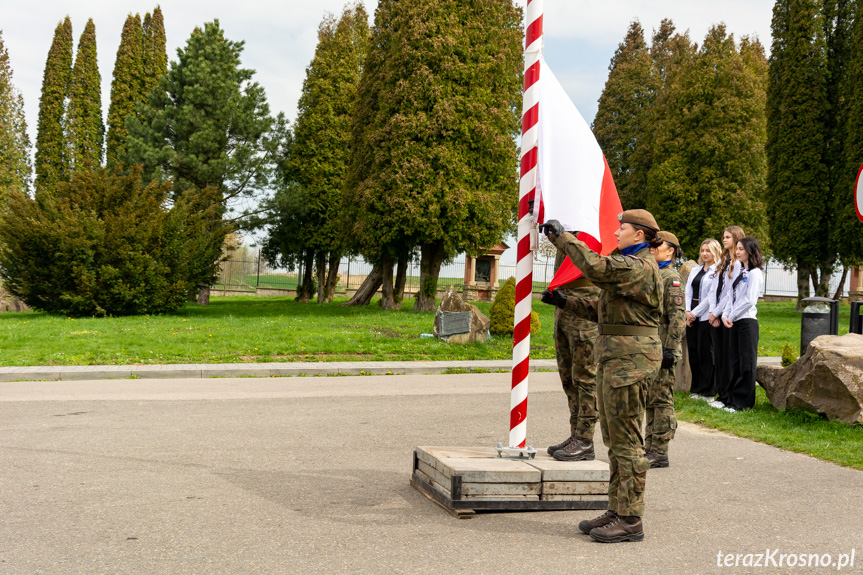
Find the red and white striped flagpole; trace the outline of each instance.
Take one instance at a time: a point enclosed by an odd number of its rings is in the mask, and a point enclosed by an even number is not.
[[[531,234],[533,230],[533,220],[528,208],[528,201],[534,198],[537,179],[538,145],[538,118],[539,100],[538,85],[543,34],[543,0],[527,0],[525,23],[526,34],[522,128],[518,234],[517,251],[516,288],[510,425],[509,444],[510,448],[524,448],[526,443],[526,424],[528,389],[533,256],[531,247]]]

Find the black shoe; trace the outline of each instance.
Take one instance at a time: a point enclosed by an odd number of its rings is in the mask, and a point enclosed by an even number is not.
[[[574,434],[564,441],[558,444],[548,447],[547,452],[549,455],[553,455],[555,451],[559,450],[569,445],[573,442],[577,440],[577,438]]]
[[[629,541],[642,541],[644,538],[642,523],[639,517],[626,517],[618,516],[614,521],[600,527],[594,528],[589,534],[591,538],[599,542],[608,543],[613,543]]]
[[[650,464],[650,468],[665,468],[669,467],[669,459],[667,454],[659,453],[653,450],[646,452],[645,454]]]
[[[616,520],[618,516],[615,511],[610,510],[602,515],[591,520],[584,520],[579,523],[579,528],[583,533],[588,534],[595,528],[604,526]]]
[[[595,460],[595,455],[593,441],[585,439],[578,438],[567,446],[554,452],[553,456],[555,460],[564,461],[572,461]]]

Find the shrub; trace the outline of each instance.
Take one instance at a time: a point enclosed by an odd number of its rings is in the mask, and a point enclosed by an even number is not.
[[[785,344],[782,350],[781,359],[781,363],[782,367],[787,367],[795,362],[798,358],[789,344]]]
[[[515,277],[510,277],[504,284],[498,292],[489,310],[491,323],[489,331],[493,335],[503,335],[512,334],[514,330],[514,315],[516,288]],[[539,333],[541,326],[538,315],[535,311],[531,311],[530,319],[531,323],[531,333]]]
[[[220,219],[212,210],[200,209],[182,197],[171,205],[171,185],[154,182],[146,187],[142,185],[140,168],[134,166],[127,175],[98,168],[77,173],[69,183],[59,183],[53,193],[41,193],[35,200],[23,193],[13,193],[0,220],[0,273],[9,291],[34,308],[58,314],[82,316],[128,315],[162,313],[180,308],[196,291],[199,283],[210,284],[215,277],[225,230],[219,233]],[[197,202],[210,191],[197,193]]]

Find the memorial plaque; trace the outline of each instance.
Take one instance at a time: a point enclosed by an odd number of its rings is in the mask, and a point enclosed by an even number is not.
[[[440,315],[440,337],[445,337],[458,334],[469,333],[471,322],[471,312],[457,312],[439,311]]]

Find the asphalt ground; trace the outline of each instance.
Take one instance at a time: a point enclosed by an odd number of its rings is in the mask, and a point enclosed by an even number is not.
[[[492,446],[508,437],[510,374],[491,374],[16,382],[0,383],[0,574],[403,573],[636,573],[832,573],[863,572],[863,473],[682,422],[671,447],[671,467],[648,472],[644,542],[608,545],[594,542],[577,530],[578,521],[598,515],[596,511],[488,512],[463,521],[455,518],[408,485],[414,446]],[[568,435],[568,412],[556,373],[531,373],[527,442],[541,448]],[[597,434],[599,459],[608,460]]]

